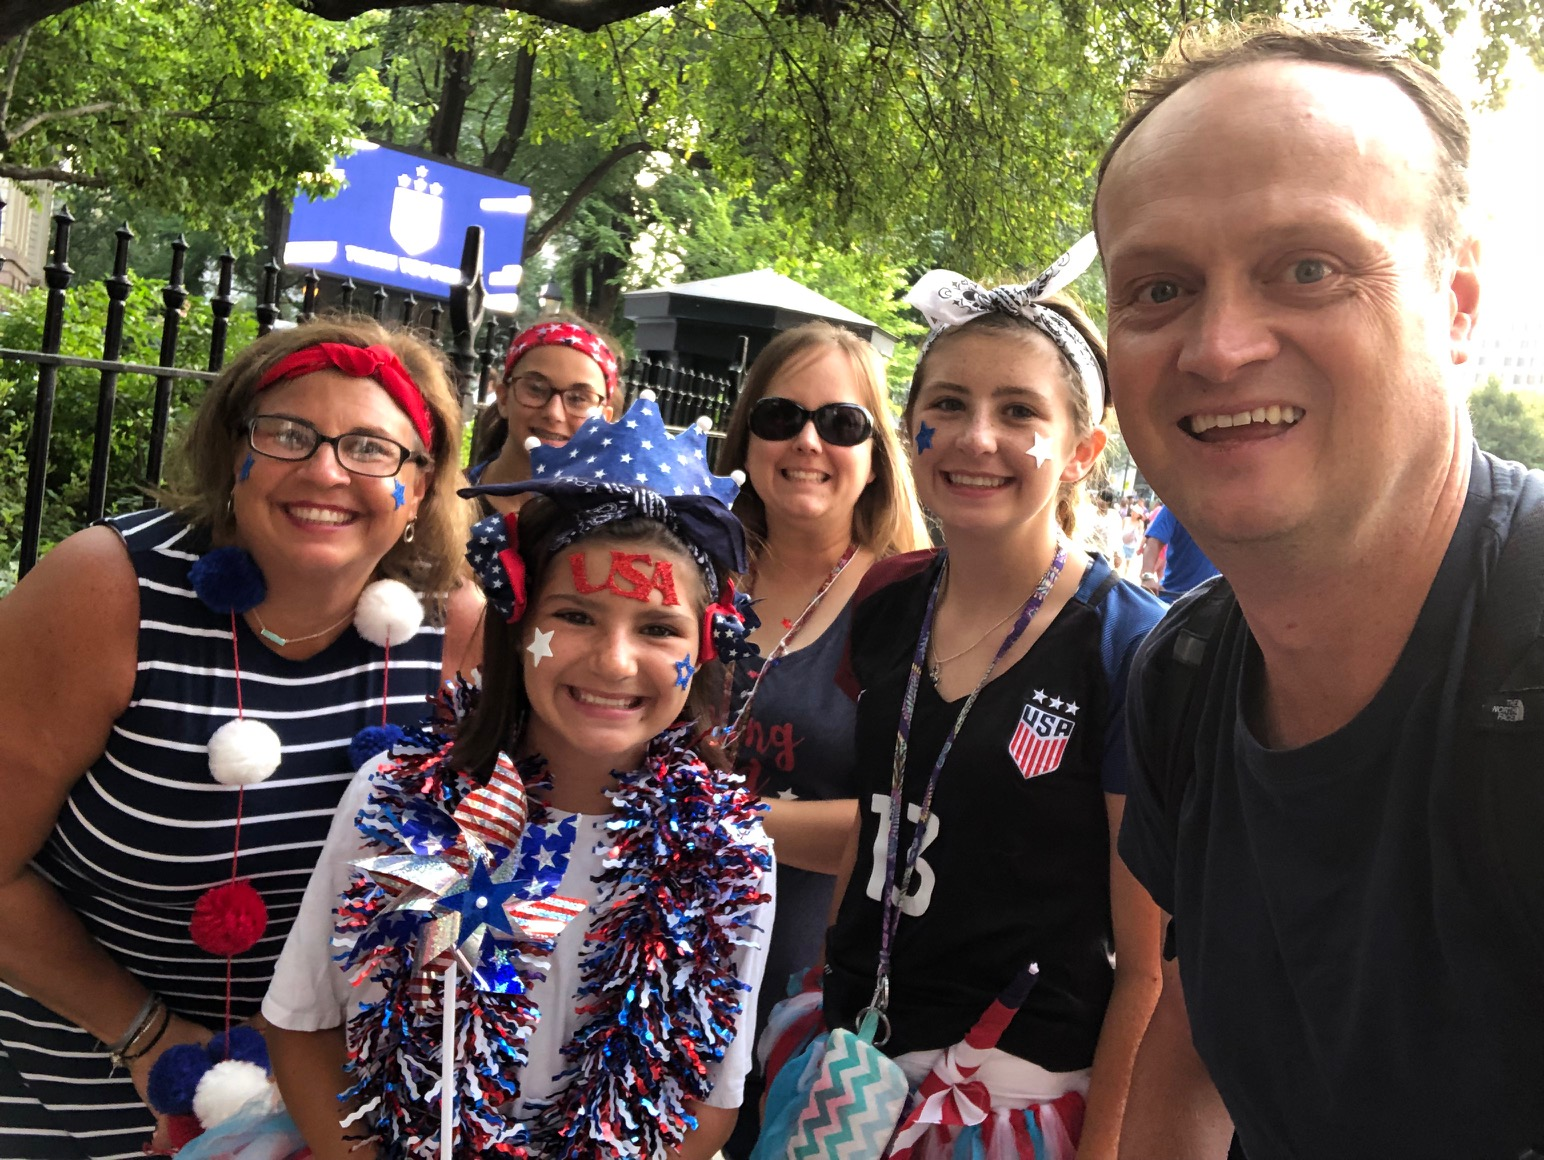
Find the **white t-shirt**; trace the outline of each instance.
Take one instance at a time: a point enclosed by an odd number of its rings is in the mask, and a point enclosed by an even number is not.
[[[262,1006],[263,1015],[276,1026],[295,1031],[311,1031],[338,1027],[364,1004],[382,998],[382,987],[368,979],[351,987],[344,966],[333,961],[334,907],[353,874],[349,862],[370,854],[354,820],[368,800],[374,761],[356,773],[335,814],[323,853],[312,876]],[[553,1081],[567,1065],[560,1052],[583,1022],[574,1010],[586,935],[597,914],[594,904],[599,889],[593,879],[603,870],[599,849],[608,815],[572,815],[551,811],[552,823],[573,817],[578,832],[557,894],[592,902],[590,909],[568,924],[558,939],[545,979],[534,983],[530,993],[541,1015],[527,1042],[528,1061],[520,1076],[520,1097],[513,1110],[515,1119],[527,1118],[529,1104],[550,1098],[560,1087]],[[752,987],[743,996],[735,1036],[721,1061],[707,1068],[712,1090],[704,1104],[732,1110],[742,1103],[743,1079],[752,1062],[751,1028],[755,1026],[756,1006],[773,919],[773,902],[761,903],[751,919],[758,931],[745,931],[758,945],[736,947],[737,976]],[[774,895],[775,870],[763,881],[763,893]]]

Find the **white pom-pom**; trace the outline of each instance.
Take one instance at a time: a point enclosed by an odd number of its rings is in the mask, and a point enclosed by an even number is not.
[[[281,741],[274,730],[265,723],[249,718],[238,718],[223,725],[212,735],[207,745],[210,772],[216,782],[229,786],[245,786],[265,781],[278,768],[282,757]]]
[[[211,1129],[228,1120],[254,1099],[270,1100],[270,1093],[277,1091],[262,1067],[244,1060],[225,1060],[212,1066],[198,1081],[193,1100],[193,1111],[203,1128]]]
[[[697,429],[706,435],[712,428],[712,421],[709,417],[704,415],[699,417],[695,422]]]
[[[649,387],[640,392],[639,399],[652,402],[657,400],[657,395],[655,391]]]
[[[424,614],[422,603],[412,589],[400,581],[387,579],[373,582],[364,589],[355,611],[354,626],[361,636],[379,646],[399,646],[409,640],[422,626]]]
[[[743,470],[736,469],[729,473],[729,478],[738,486],[743,486],[746,481],[746,476]]]
[[[533,435],[526,438],[523,444],[524,449],[528,452],[542,446],[542,441],[537,437]]]

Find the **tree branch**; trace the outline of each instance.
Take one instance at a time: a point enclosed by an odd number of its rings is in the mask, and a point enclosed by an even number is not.
[[[475,6],[534,15],[585,32],[590,32],[653,10],[678,6],[683,0],[601,0],[472,0]],[[303,0],[302,6],[320,17],[335,21],[347,20],[368,11],[394,9],[420,5],[424,0]],[[50,4],[79,3],[83,0],[45,0]],[[19,0],[0,0],[0,5],[15,6]]]
[[[19,182],[36,181],[48,181],[60,185],[72,185],[99,189],[108,188],[110,183],[104,179],[87,174],[76,173],[56,167],[29,167],[13,165],[0,162],[0,177]]]
[[[635,142],[616,147],[583,178],[560,206],[547,220],[526,235],[522,260],[527,261],[541,249],[555,232],[560,228],[594,190],[616,164],[628,157],[639,153],[655,151],[655,147],[647,142]]]
[[[56,120],[114,110],[117,106],[115,102],[103,101],[68,109],[51,111],[38,114],[25,121],[12,133],[0,133],[0,147],[8,147],[28,132],[42,124]],[[138,113],[139,110],[124,109],[125,113]]]
[[[8,64],[3,98],[0,102],[0,136],[4,135],[16,81],[22,59],[25,53],[30,30],[22,34],[14,47]]]
[[[0,45],[8,42],[42,21],[50,17],[84,4],[89,0],[0,0]]]

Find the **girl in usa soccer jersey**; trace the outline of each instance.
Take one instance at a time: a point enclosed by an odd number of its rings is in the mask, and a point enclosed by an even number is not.
[[[908,297],[933,324],[903,413],[919,495],[943,529],[944,549],[892,558],[873,567],[856,596],[844,686],[856,702],[861,815],[848,852],[849,875],[828,940],[823,1002],[825,1026],[853,1029],[866,1009],[883,1010],[879,1044],[919,1090],[889,1155],[1114,1159],[1134,1052],[1157,994],[1160,951],[1159,913],[1113,853],[1125,791],[1124,685],[1131,657],[1163,606],[1072,541],[1080,482],[1093,470],[1107,439],[1100,422],[1108,405],[1102,342],[1081,311],[1050,294],[1085,268],[1093,246],[1081,244],[1031,285],[985,290],[945,270],[926,275]],[[1004,1026],[965,1037],[998,999],[1018,1010]],[[788,1105],[803,1098],[786,1079],[771,1097]],[[958,1111],[968,1103],[981,1109],[979,1124]],[[773,1015],[774,1037],[788,1019]]]

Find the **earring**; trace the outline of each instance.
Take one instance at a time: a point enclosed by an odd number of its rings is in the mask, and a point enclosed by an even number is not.
[[[228,493],[225,515],[228,521],[234,522],[235,518],[234,511],[234,492]]]
[[[405,543],[412,543],[414,539],[415,533],[416,518],[408,521],[402,533],[402,541]]]

